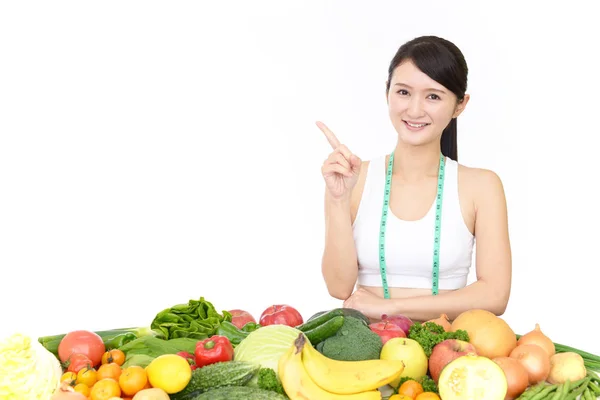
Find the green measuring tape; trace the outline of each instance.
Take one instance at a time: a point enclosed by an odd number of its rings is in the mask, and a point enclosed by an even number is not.
[[[438,175],[438,180],[436,200],[436,210],[434,240],[432,286],[432,294],[437,296],[439,287],[439,262],[442,204],[444,183],[445,167],[444,156],[440,153],[440,159]],[[394,152],[390,154],[387,170],[382,214],[380,227],[379,248],[380,269],[384,293],[384,298],[388,299],[390,298],[386,272],[385,245],[385,238],[386,226],[389,209],[389,201],[391,186],[393,168]]]

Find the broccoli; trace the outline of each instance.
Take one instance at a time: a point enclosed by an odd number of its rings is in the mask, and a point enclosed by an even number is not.
[[[258,375],[258,379],[257,383],[259,388],[270,391],[273,391],[285,396],[286,394],[282,385],[277,376],[275,372],[272,368],[263,367],[259,369]]]
[[[379,359],[383,345],[380,336],[373,332],[364,321],[354,317],[346,316],[342,326],[334,336],[332,336],[317,344],[316,349],[324,355],[332,359],[346,361],[359,361],[371,359]]]
[[[409,331],[408,338],[416,341],[420,344],[428,358],[430,357],[433,349],[436,345],[447,339],[456,339],[469,342],[469,338],[468,333],[464,330],[458,330],[454,332],[445,332],[443,327],[433,322],[425,322],[423,324],[416,322],[410,326]]]

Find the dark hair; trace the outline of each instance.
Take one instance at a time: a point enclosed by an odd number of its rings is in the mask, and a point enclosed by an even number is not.
[[[462,53],[456,45],[445,39],[435,36],[421,36],[408,41],[400,47],[391,62],[389,67],[386,91],[389,91],[391,81],[394,70],[402,63],[410,60],[425,74],[454,93],[460,102],[463,99],[467,88],[468,67]],[[458,160],[457,149],[457,122],[455,117],[444,130],[441,137],[441,150],[444,155],[456,161]]]

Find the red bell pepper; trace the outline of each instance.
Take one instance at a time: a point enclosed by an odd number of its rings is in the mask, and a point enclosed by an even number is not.
[[[189,353],[184,351],[181,351],[176,354],[187,360],[190,365],[191,369],[193,370],[197,368],[197,366],[195,362],[195,356]]]
[[[219,362],[232,361],[234,353],[233,347],[230,341],[226,336],[215,335],[211,337],[198,342],[195,349],[195,356],[196,366],[200,368],[207,365]]]

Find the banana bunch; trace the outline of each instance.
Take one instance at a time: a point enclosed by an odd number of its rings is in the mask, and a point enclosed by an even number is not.
[[[278,374],[287,396],[292,400],[382,400],[381,392],[377,389],[390,383],[401,376],[405,366],[403,362],[398,360],[384,360],[342,361],[330,359],[319,352],[307,342],[304,334],[300,333],[294,343],[279,360],[278,369]]]

